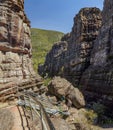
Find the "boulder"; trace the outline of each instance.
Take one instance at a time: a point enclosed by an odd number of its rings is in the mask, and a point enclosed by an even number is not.
[[[78,88],[76,88],[69,82],[65,79],[60,77],[54,77],[50,83],[49,82],[48,89],[49,93],[51,93],[51,94],[56,96],[57,97],[61,99],[65,99],[67,100],[67,104],[70,106],[72,103],[76,108],[80,108],[85,106],[85,102],[83,94],[82,94]]]

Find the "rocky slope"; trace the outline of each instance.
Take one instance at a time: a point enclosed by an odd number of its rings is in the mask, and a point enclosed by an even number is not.
[[[10,97],[10,94],[14,94],[16,92],[17,88],[18,84],[19,85],[23,88],[23,85],[21,86],[22,81],[24,85],[32,83],[32,78],[35,77],[33,80],[34,83],[36,78],[37,79],[32,66],[31,59],[31,52],[32,46],[31,48],[30,29],[30,23],[26,16],[24,12],[24,0],[4,0],[0,0],[0,100],[1,100],[5,97],[3,96]],[[30,88],[30,87],[31,86],[27,87]]]
[[[88,97],[90,94],[92,98],[98,97],[98,96],[103,98],[104,99],[109,99],[110,104],[112,104],[113,90],[113,69],[112,65],[113,61],[113,40],[112,36],[113,32],[113,18],[112,14],[113,8],[113,0],[105,0],[104,3],[104,7],[102,13],[99,9],[95,8],[87,8],[81,9],[74,19],[74,25],[72,29],[72,32],[68,34],[63,37],[61,42],[55,44],[46,57],[45,63],[43,66],[39,66],[39,70],[40,74],[44,76],[47,75],[52,76],[56,75],[60,75],[66,78],[70,81],[76,86],[82,87],[86,95],[87,91],[88,93]],[[109,105],[108,101],[107,102]]]

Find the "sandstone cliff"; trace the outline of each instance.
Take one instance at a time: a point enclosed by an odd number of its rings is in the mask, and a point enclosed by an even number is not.
[[[16,92],[18,84],[22,87],[21,89],[25,88],[25,86],[23,88],[23,85],[21,86],[21,83],[29,85],[32,79],[34,80],[37,79],[32,66],[31,59],[31,52],[32,46],[31,48],[30,29],[30,23],[26,16],[24,12],[24,0],[0,0],[0,97],[1,95],[0,101],[4,96],[8,96],[9,94],[13,94]],[[30,88],[30,87],[31,86],[27,87]]]
[[[113,31],[113,14],[112,16],[113,8],[113,0],[105,0],[104,3],[104,7],[102,13],[99,9],[95,8],[87,8],[81,9],[74,19],[74,25],[72,29],[71,33],[67,34],[62,38],[61,42],[55,44],[47,55],[46,58],[45,64],[43,66],[39,66],[39,71],[41,75],[46,75],[48,74],[49,76],[60,75],[66,78],[70,81],[76,86],[82,87],[86,95],[87,91],[89,96],[91,92],[91,96],[94,98],[96,97],[93,95],[97,95],[100,97],[109,99],[110,102],[112,102],[113,92],[113,69],[112,65],[113,61],[113,37],[112,39]]]
[[[113,9],[113,0],[105,0],[104,2],[104,6],[102,14],[102,26],[99,32],[99,34],[97,38],[94,43],[94,45],[90,59],[90,64],[91,64],[87,70],[86,69],[82,77],[81,84],[85,86],[85,90],[89,91],[90,92],[94,92],[97,94],[105,95],[109,95],[109,99],[112,101],[112,99],[110,96],[112,96],[113,98],[113,65],[112,67],[113,61],[113,36],[112,38],[113,32],[113,13],[112,15]]]
[[[59,74],[62,75],[72,82],[74,83],[72,84],[78,85],[82,74],[86,68],[90,65],[90,57],[91,51],[93,47],[94,41],[96,38],[98,34],[98,31],[101,26],[101,11],[97,8],[84,8],[80,10],[80,12],[75,16],[74,20],[74,24],[71,33],[67,34],[63,37],[61,42],[55,44],[48,54],[47,53],[45,64],[41,67],[39,67],[39,72],[43,70],[44,74],[47,72],[48,72],[50,76],[59,75]]]

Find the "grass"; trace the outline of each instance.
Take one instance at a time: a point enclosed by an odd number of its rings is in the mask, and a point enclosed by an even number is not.
[[[33,47],[32,51],[33,57],[33,65],[36,72],[39,64],[43,64],[44,63],[45,57],[47,53],[51,48],[54,43],[58,41],[60,41],[61,38],[64,34],[62,32],[47,30],[32,28],[31,31],[32,49]]]

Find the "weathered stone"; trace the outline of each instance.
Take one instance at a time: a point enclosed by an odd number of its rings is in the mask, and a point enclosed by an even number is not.
[[[56,118],[51,118],[51,120],[54,125],[56,130],[70,130],[68,125],[65,120],[58,118],[60,119]]]
[[[101,16],[101,12],[99,9],[95,8],[85,8],[81,9],[79,13],[74,19],[74,25],[71,33],[67,34],[62,38],[62,43],[61,43],[57,44],[58,48],[57,46],[56,48],[56,43],[47,55],[46,60],[44,64],[41,69],[43,75],[48,73],[50,75],[48,76],[60,75],[64,77],[70,81],[75,86],[77,86],[82,87],[85,95],[95,98],[97,97],[97,101],[101,96],[103,100],[103,95],[108,95],[105,97],[110,101],[106,102],[112,102],[113,100],[113,66],[112,68],[113,60],[113,36],[112,38],[113,32],[113,14],[112,16],[113,8],[113,0],[105,0],[104,3],[104,7]],[[62,44],[64,41],[66,44],[66,51],[64,51],[60,48],[65,48],[64,44]],[[61,52],[55,57],[54,58],[55,53],[56,52]],[[92,94],[97,96],[93,97]],[[110,100],[109,100],[109,96],[111,97]],[[105,103],[105,100],[102,101]]]
[[[30,45],[30,30],[29,26],[30,28],[29,20],[27,19],[25,14],[24,13],[24,0],[18,0],[20,1],[12,0],[9,1],[7,0],[3,1],[0,1],[1,2],[0,9],[1,10],[0,17],[1,21],[0,19],[0,23],[1,29],[0,27],[1,33],[0,32],[1,38],[1,42],[6,42],[3,44],[7,43],[11,46],[25,47],[29,49]]]
[[[75,130],[103,130],[103,129],[95,125],[93,124],[95,124],[95,120],[97,120],[97,116],[98,117],[96,113],[92,110],[88,110],[83,108],[78,110],[74,108],[70,108],[69,111],[70,112],[70,116],[66,118],[66,120],[71,127],[73,123],[74,124]]]
[[[62,41],[54,45],[48,54],[47,54],[45,62],[43,66],[41,67],[39,67],[39,72],[42,72],[41,75],[43,75],[47,73],[51,76],[57,75],[61,75],[71,81],[73,84],[78,85],[82,74],[85,69],[90,65],[90,56],[93,45],[93,42],[96,38],[98,34],[98,31],[101,26],[101,11],[97,8],[82,8],[79,13],[75,16],[74,21],[74,25],[71,33],[67,34],[61,39]]]
[[[71,106],[73,104],[76,108],[80,108],[85,106],[85,102],[84,98],[82,94],[78,89],[79,88],[74,88],[74,86],[65,79],[63,78],[58,77],[54,77],[52,81],[49,83],[48,88],[49,93],[50,93],[58,97],[58,98],[62,98],[60,99],[65,98],[67,101],[69,106]]]
[[[29,86],[30,89],[30,85],[33,90],[33,87],[37,86],[38,82],[37,77],[33,69],[32,63],[31,60],[31,47],[30,28],[30,23],[26,16],[24,12],[24,0],[0,0],[0,89],[2,86],[6,86],[11,82],[13,82],[15,85],[13,87],[17,88],[13,91],[11,92],[16,93],[18,86],[19,88],[19,83],[22,88],[28,88],[28,84],[26,85],[21,86],[22,83],[27,80],[28,83],[30,83]],[[1,89],[0,93],[1,97],[0,98],[0,102],[4,98],[4,100],[9,96],[10,96],[11,91],[4,88],[3,92]],[[5,97],[3,97],[2,93],[6,93],[3,95],[7,97]],[[12,85],[10,86],[9,84],[9,86],[11,90]]]
[[[85,85],[84,91],[87,91],[95,93],[98,95],[100,95],[102,97],[104,95],[108,95],[106,98],[110,96],[112,96],[113,97],[113,69],[112,65],[113,61],[113,40],[112,36],[113,24],[113,18],[112,14],[113,8],[113,0],[105,0],[104,2],[104,6],[102,14],[102,26],[99,32],[99,34],[97,38],[94,43],[94,47],[93,48],[90,60],[90,65],[89,67],[84,73],[81,80],[81,86]],[[113,100],[113,98],[111,99]]]

